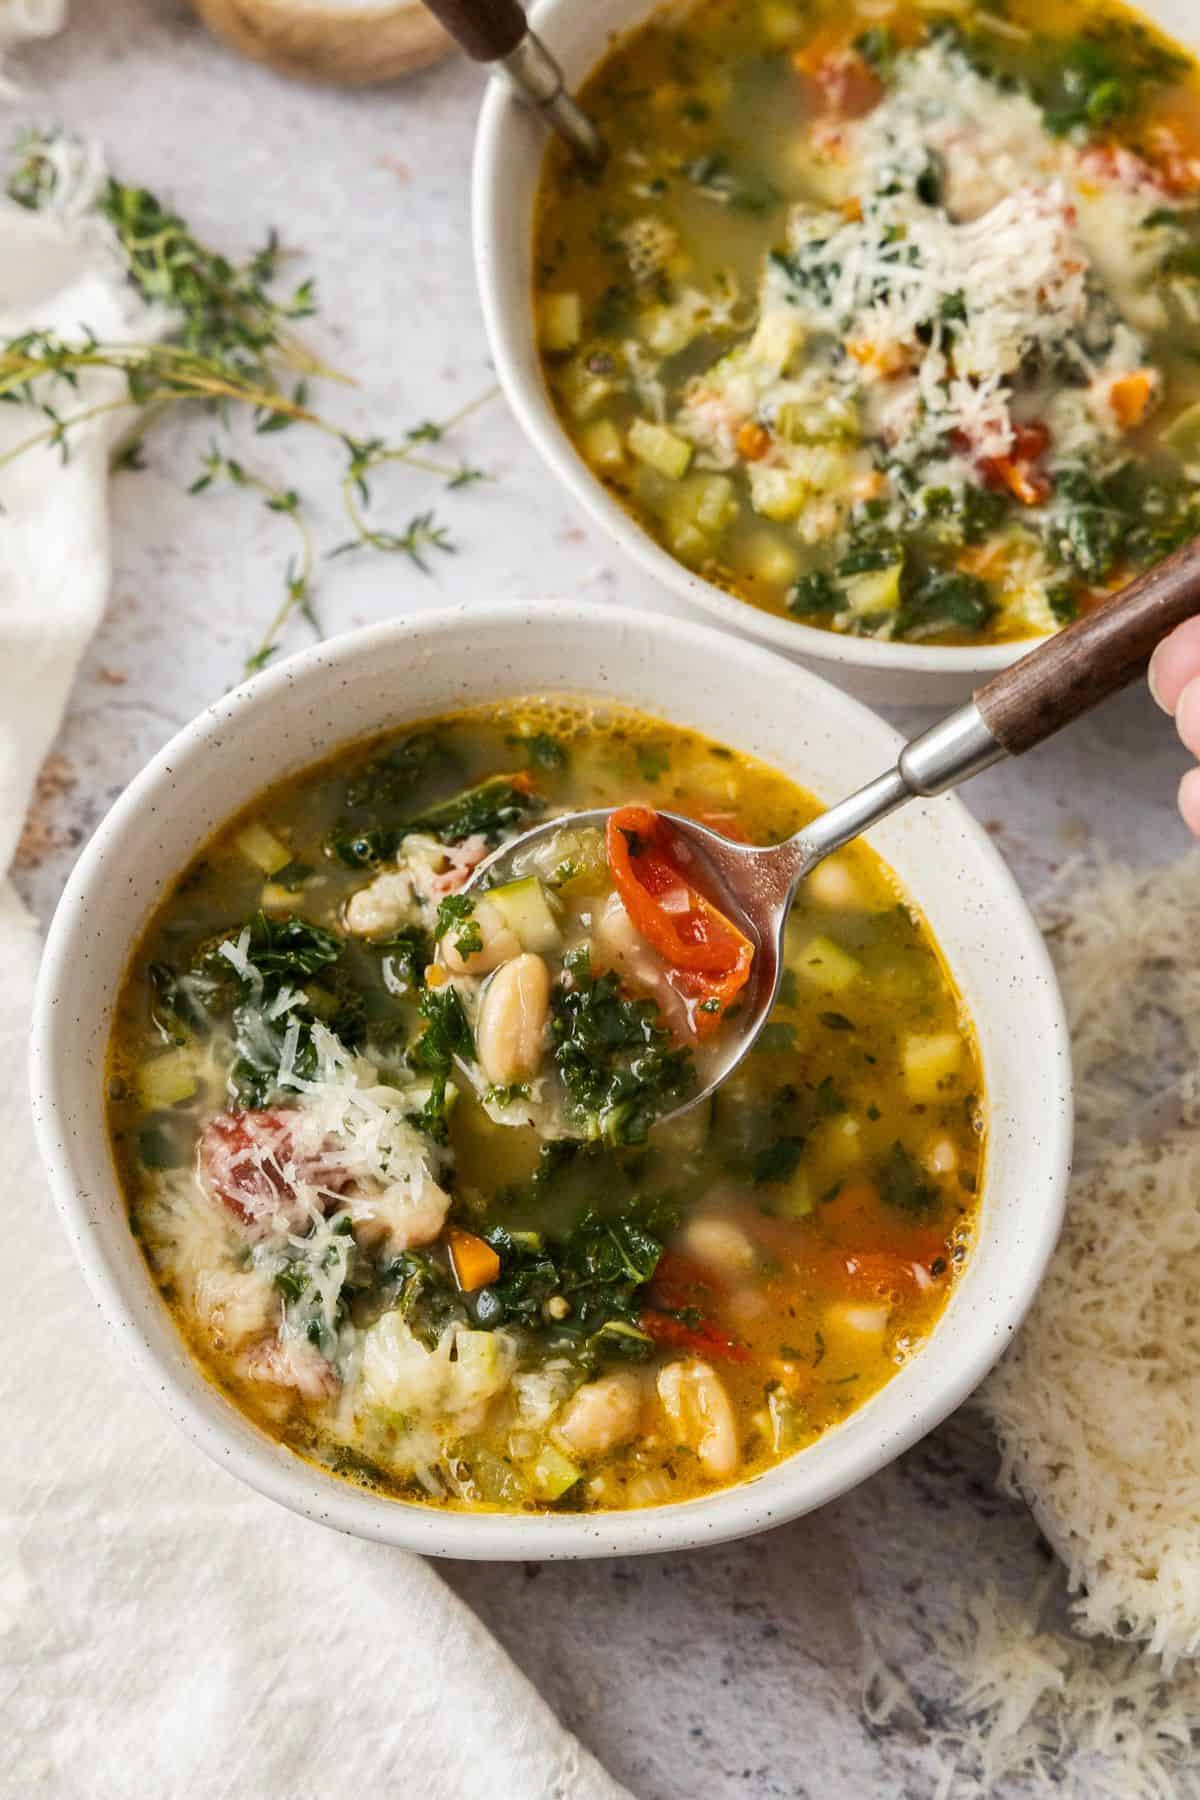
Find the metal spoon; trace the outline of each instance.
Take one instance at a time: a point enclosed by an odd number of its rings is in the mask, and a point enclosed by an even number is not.
[[[597,128],[567,91],[561,67],[529,26],[518,0],[426,0],[429,9],[473,60],[498,67],[521,99],[539,113],[584,164],[597,168],[605,160],[606,150]]]
[[[747,1057],[766,1021],[779,987],[784,928],[798,886],[824,858],[861,835],[913,798],[941,795],[1006,756],[1022,754],[1127,685],[1141,672],[1153,648],[1174,626],[1200,611],[1200,539],[1196,539],[1092,613],[1053,637],[977,690],[972,700],[905,745],[894,767],[822,814],[786,842],[766,847],[747,846],[675,813],[658,813],[673,835],[672,853],[697,870],[697,887],[744,931],[756,948],[753,969],[733,1030],[723,1033],[725,1052],[708,1084],[675,1111],[682,1112],[704,1100]],[[480,863],[463,892],[477,894],[512,877],[515,867],[540,843],[563,830],[604,827],[611,809],[594,809],[548,819]]]

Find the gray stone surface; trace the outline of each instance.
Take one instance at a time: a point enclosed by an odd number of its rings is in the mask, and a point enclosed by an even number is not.
[[[933,1783],[915,1736],[868,1732],[858,1708],[859,1618],[887,1620],[915,1673],[960,1580],[1032,1587],[1046,1565],[1024,1513],[993,1494],[995,1450],[977,1418],[964,1411],[874,1482],[815,1516],[742,1544],[697,1555],[575,1566],[448,1565],[445,1572],[580,1736],[642,1800],[836,1800],[929,1795]],[[351,429],[393,435],[427,415],[442,416],[490,384],[468,244],[468,170],[478,74],[455,60],[390,93],[342,95],[289,85],[214,46],[177,0],[78,0],[70,32],[25,58],[21,120],[57,123],[103,141],[118,172],[165,191],[209,241],[246,249],[274,222],[316,275],[322,314],[307,334],[313,345],[362,384],[329,400]],[[18,886],[44,921],[50,915],[79,845],[132,775],[178,726],[236,677],[271,613],[290,546],[285,527],[244,494],[225,490],[189,500],[183,491],[211,433],[196,417],[155,437],[148,471],[114,481],[114,579],[111,610],[81,672],[26,843]],[[672,607],[612,552],[548,479],[497,400],[463,432],[462,447],[495,481],[445,498],[428,479],[396,471],[378,482],[379,513],[395,522],[436,503],[460,546],[427,579],[400,559],[348,559],[323,570],[319,606],[329,631],[464,597],[587,596],[617,605]],[[1183,849],[1172,797],[1183,760],[1167,725],[1138,690],[1032,758],[977,780],[967,796],[1030,894],[1092,837],[1145,864]],[[254,462],[312,498],[327,542],[337,541],[336,453],[295,433],[254,443]]]

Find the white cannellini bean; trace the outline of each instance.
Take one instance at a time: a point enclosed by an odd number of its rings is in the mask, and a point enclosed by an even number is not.
[[[518,957],[521,952],[521,943],[492,902],[482,896],[476,903],[470,919],[452,925],[440,942],[441,955],[446,968],[455,974],[485,974]],[[456,948],[456,938],[459,932],[469,927],[471,923],[477,925],[483,948],[463,957]]]
[[[348,930],[356,935],[369,936],[386,935],[404,923],[412,922],[417,916],[412,878],[406,871],[395,871],[380,875],[368,885],[351,896],[345,908],[345,923]]]
[[[827,906],[839,908],[851,907],[861,900],[860,884],[851,863],[835,855],[824,860],[804,881],[804,895]]]
[[[535,1075],[542,1059],[549,1010],[550,976],[544,960],[534,953],[524,953],[503,964],[490,979],[481,999],[475,1035],[477,1056],[484,1073],[492,1084],[507,1085]]]
[[[554,1433],[567,1451],[581,1458],[595,1457],[631,1440],[637,1435],[642,1399],[641,1383],[632,1371],[622,1371],[589,1382],[580,1387],[566,1404],[554,1428]]]
[[[732,1404],[721,1380],[707,1363],[695,1358],[667,1364],[658,1374],[657,1387],[660,1401],[677,1434],[677,1439],[694,1449],[704,1472],[715,1479],[725,1479],[736,1470],[740,1456],[736,1421]]]
[[[690,1221],[684,1233],[683,1243],[686,1251],[699,1261],[716,1270],[740,1274],[749,1272],[755,1266],[756,1256],[753,1244],[744,1231],[730,1220],[716,1217],[697,1217]]]

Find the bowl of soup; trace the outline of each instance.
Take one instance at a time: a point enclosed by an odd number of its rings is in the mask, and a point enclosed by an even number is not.
[[[38,995],[32,1080],[39,1137],[70,1238],[115,1334],[166,1409],[201,1447],[266,1494],[335,1526],[431,1553],[489,1557],[627,1553],[720,1540],[796,1516],[880,1468],[960,1401],[1004,1349],[1031,1298],[1059,1228],[1070,1141],[1069,1055],[1059,995],[1040,937],[994,848],[954,798],[916,804],[822,866],[801,889],[789,926],[779,996],[759,1044],[722,1089],[689,1106],[736,1015],[745,953],[695,958],[673,948],[700,899],[678,871],[651,880],[655,814],[674,810],[755,842],[778,839],[895,759],[897,738],[858,704],[782,658],[710,631],[591,607],[462,608],[324,643],[221,699],[171,743],[123,795],[82,856],[51,929]],[[616,834],[552,828],[525,865],[479,893],[470,874],[532,822],[618,805]]]
[[[634,0],[597,10],[551,0],[532,15],[610,146],[603,170],[586,171],[498,84],[484,99],[475,162],[475,241],[480,290],[498,373],[520,422],[555,473],[629,554],[666,586],[734,627],[817,664],[868,699],[948,701],[1082,613],[1200,529],[1200,79],[1195,21],[1166,0],[1144,17],[1108,0],[966,0],[937,8],[902,0],[709,0],[654,9]]]

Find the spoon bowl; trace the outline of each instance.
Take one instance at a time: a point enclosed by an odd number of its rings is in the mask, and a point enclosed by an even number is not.
[[[678,813],[655,812],[658,824],[670,834],[672,859],[694,879],[694,887],[741,930],[755,949],[749,983],[736,1008],[737,1030],[721,1040],[722,1054],[709,1063],[704,1088],[659,1117],[671,1117],[705,1100],[749,1054],[765,1024],[779,987],[787,916],[798,886],[821,861],[914,798],[941,795],[1003,758],[1034,747],[1129,683],[1144,670],[1149,653],[1171,628],[1200,611],[1200,539],[1195,539],[1134,582],[1095,613],[1081,619],[981,688],[972,700],[905,745],[893,767],[823,813],[792,837],[774,846],[747,846]],[[539,844],[567,828],[604,829],[613,809],[595,809],[546,820],[481,862],[463,891],[476,894],[526,873]]]

